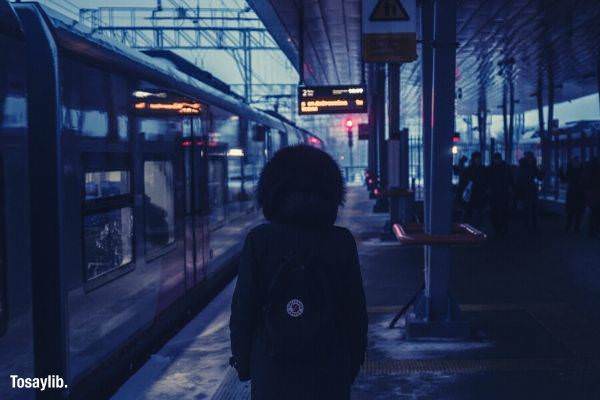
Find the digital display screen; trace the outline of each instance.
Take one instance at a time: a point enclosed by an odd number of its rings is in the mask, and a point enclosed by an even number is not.
[[[305,115],[333,114],[366,113],[367,111],[367,89],[363,86],[317,86],[313,87],[298,87],[298,93],[299,115]]]

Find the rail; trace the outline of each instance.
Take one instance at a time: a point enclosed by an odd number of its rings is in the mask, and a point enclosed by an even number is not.
[[[425,233],[423,224],[393,224],[393,231],[398,241],[403,245],[459,245],[463,246],[474,245],[478,245],[482,243],[487,239],[487,235],[469,224],[454,224],[451,234],[429,234]]]

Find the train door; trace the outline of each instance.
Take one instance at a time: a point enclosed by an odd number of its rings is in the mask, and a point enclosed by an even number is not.
[[[194,173],[196,177],[195,188],[197,194],[194,213],[194,236],[195,262],[194,266],[195,284],[203,280],[206,276],[207,250],[207,246],[209,239],[208,224],[207,217],[209,210],[209,206],[207,188],[207,177],[208,171],[207,152],[206,129],[203,119],[198,118],[194,120],[194,128],[195,146],[193,159]]]
[[[182,148],[183,154],[186,199],[185,210],[185,240],[186,288],[191,289],[206,277],[206,265],[208,257],[208,251],[209,233],[207,217],[209,209],[207,186],[208,163],[207,158],[206,127],[204,121],[204,116],[191,118],[191,134],[185,137]]]
[[[185,272],[186,290],[193,287],[197,279],[195,275],[196,256],[195,245],[196,241],[195,236],[195,210],[199,194],[197,193],[199,178],[195,173],[194,163],[195,143],[191,128],[189,134],[184,137],[181,143],[181,149],[183,166],[184,186],[185,197],[184,204],[184,236]]]
[[[226,192],[228,177],[227,145],[222,145],[211,146],[208,150],[208,199],[210,212],[209,215],[209,226],[211,230],[217,229],[225,224],[226,218],[226,210],[227,192]]]

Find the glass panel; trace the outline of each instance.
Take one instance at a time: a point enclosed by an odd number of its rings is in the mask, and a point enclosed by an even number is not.
[[[145,161],[144,166],[145,198],[145,217],[146,251],[149,252],[162,248],[174,242],[175,238],[174,209],[174,188],[173,165],[171,161]]]
[[[265,141],[258,141],[261,139],[265,139],[265,137],[260,137],[254,134],[259,127],[256,123],[251,122],[248,134],[248,144],[246,152],[244,171],[244,178],[246,193],[252,195],[254,194],[255,188],[259,178],[260,173],[265,163]]]
[[[86,277],[88,281],[101,276],[109,272],[117,269],[131,262],[133,258],[133,214],[131,206],[107,212],[85,216],[84,221],[84,256],[86,271]]]
[[[4,114],[0,117],[0,121],[2,121],[3,128],[21,128],[27,126],[27,105],[26,98],[21,96],[10,95],[4,98],[4,110],[0,109],[0,113]],[[1,100],[0,104],[2,104]]]
[[[85,172],[85,199],[89,200],[127,194],[130,192],[130,186],[129,171],[103,171],[99,172]]]
[[[109,74],[68,57],[64,57],[62,67],[64,72],[61,76],[62,92],[63,128],[77,131],[80,135],[95,137],[106,137],[109,130],[109,99],[111,99],[111,83]]]
[[[225,159],[221,157],[211,157],[208,164],[209,166],[208,183],[210,210],[210,224],[211,226],[224,221],[225,217],[225,172],[226,174],[225,165]]]
[[[150,141],[167,140],[173,140],[181,136],[184,130],[183,119],[177,118],[156,118],[138,117],[139,125],[138,131],[143,134],[146,140]]]
[[[211,108],[212,126],[211,124],[210,140],[228,144],[231,149],[239,146],[239,140],[240,119],[238,116],[217,108]]]

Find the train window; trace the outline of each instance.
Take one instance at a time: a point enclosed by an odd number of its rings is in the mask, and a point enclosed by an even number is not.
[[[175,227],[174,184],[173,164],[172,161],[159,161],[145,161],[144,164],[145,233],[146,253],[154,253],[174,243],[175,239]]]
[[[228,144],[230,149],[233,148],[239,147],[240,143],[239,139],[240,125],[240,119],[238,116],[220,109],[213,107],[211,110],[211,114],[212,128],[210,134],[212,140]]]
[[[242,174],[242,165],[244,157],[244,152],[240,138],[240,120],[239,116],[233,114],[212,106],[210,118],[211,126],[209,134],[211,142],[215,142],[221,144],[226,145],[228,150],[227,165],[227,197],[226,202],[231,205],[230,210],[231,215],[241,210],[235,205],[230,204],[235,203],[245,200],[247,197]]]
[[[62,68],[64,72],[61,76],[62,94],[62,121],[64,129],[70,130],[84,136],[95,137],[107,137],[122,140],[128,140],[129,87],[128,82],[125,77],[95,68],[68,57],[63,57]]]
[[[144,136],[145,140],[149,141],[166,140],[170,139],[173,140],[181,136],[184,129],[182,118],[162,118],[138,117],[139,125],[139,130]]]
[[[131,178],[128,155],[119,153],[84,153],[83,160],[85,171],[83,185],[84,206],[83,211],[84,273],[86,282],[94,281],[98,278],[121,273],[133,260],[133,199],[131,189]]]
[[[63,112],[63,127],[85,136],[102,137],[107,135],[109,127],[108,103],[110,87],[109,74],[70,58],[64,56],[62,67],[64,72],[61,76]]]
[[[210,225],[214,226],[224,221],[225,217],[226,189],[227,164],[224,157],[220,156],[209,155],[208,166],[208,192],[210,212]]]
[[[89,281],[125,266],[133,261],[133,207],[124,207],[116,209],[84,216],[84,250],[86,270],[86,279]]]
[[[96,172],[87,172],[85,175],[85,199],[90,200],[127,194],[130,192],[129,171],[98,171]]]
[[[19,94],[7,93],[7,95],[4,99],[4,110],[0,109],[0,119],[4,128],[22,128],[27,126],[27,106],[25,97]]]
[[[255,135],[254,132],[259,131],[264,131],[264,128],[250,121],[249,138],[247,146],[244,169],[244,180],[248,193],[254,193],[255,187],[258,181],[259,175],[265,162],[266,144],[264,140],[264,135]]]

